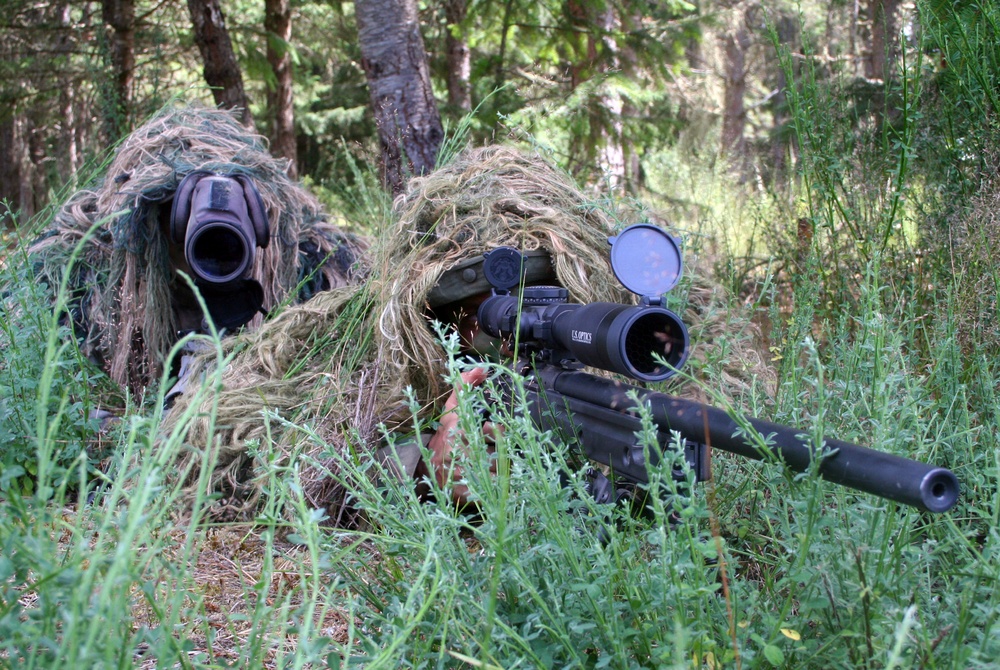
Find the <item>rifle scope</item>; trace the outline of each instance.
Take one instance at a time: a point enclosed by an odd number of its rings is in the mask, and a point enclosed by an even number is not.
[[[478,319],[481,328],[492,337],[504,339],[516,338],[530,348],[552,351],[553,357],[572,358],[585,365],[623,374],[642,381],[652,382],[666,380],[682,366],[687,356],[689,341],[687,330],[680,318],[668,309],[651,306],[630,306],[613,303],[567,304],[568,290],[558,287],[545,286],[524,288],[522,299],[514,295],[492,295],[479,306]]]
[[[243,278],[249,273],[254,261],[256,247],[266,248],[269,241],[269,225],[264,205],[260,194],[249,180],[241,175],[225,176],[196,170],[182,180],[175,195],[171,215],[171,236],[174,242],[183,245],[185,259],[197,281],[204,284],[216,286],[228,285]]]

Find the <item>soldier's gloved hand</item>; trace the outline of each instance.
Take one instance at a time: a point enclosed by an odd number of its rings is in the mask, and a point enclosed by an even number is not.
[[[462,479],[461,465],[454,462],[455,447],[463,449],[468,448],[464,434],[458,427],[459,419],[456,410],[458,406],[458,395],[466,385],[473,387],[481,385],[487,378],[487,371],[483,368],[475,368],[461,374],[462,383],[453,390],[446,401],[438,430],[429,440],[428,446],[432,452],[431,469],[437,482],[441,487],[445,487],[450,479],[457,482]],[[467,504],[468,488],[463,484],[455,484],[452,489],[452,497],[456,505],[463,506]],[[498,428],[488,421],[481,427],[488,442],[492,442],[497,436]]]

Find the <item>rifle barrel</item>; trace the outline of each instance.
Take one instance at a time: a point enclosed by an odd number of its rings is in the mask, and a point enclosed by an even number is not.
[[[795,472],[809,471],[817,454],[811,438],[799,429],[750,417],[746,421],[767,440],[771,453],[746,436],[736,421],[722,409],[577,371],[569,371],[549,366],[537,372],[545,387],[560,393],[627,414],[635,414],[635,404],[626,394],[635,389],[641,401],[649,405],[653,419],[660,427],[678,431],[686,439],[756,460],[773,460],[776,456]],[[823,438],[824,448],[817,472],[825,480],[934,513],[946,512],[956,504],[959,493],[958,479],[950,470],[832,438]]]

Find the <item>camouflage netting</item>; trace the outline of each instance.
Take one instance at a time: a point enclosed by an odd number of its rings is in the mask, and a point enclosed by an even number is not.
[[[431,416],[449,392],[443,352],[428,324],[427,296],[448,269],[499,245],[548,250],[553,258],[555,274],[575,302],[634,300],[614,277],[609,266],[607,237],[627,224],[641,220],[642,213],[595,202],[543,158],[501,146],[466,151],[448,165],[423,178],[414,179],[395,203],[395,219],[373,245],[370,281],[360,288],[326,292],[287,310],[255,332],[231,342],[227,349],[238,353],[222,374],[222,386],[199,397],[199,417],[187,426],[192,460],[208,445],[217,445],[217,465],[211,487],[229,493],[237,506],[252,508],[259,492],[252,479],[262,471],[247,445],[266,440],[266,430],[284,457],[299,451],[315,458],[322,450],[299,431],[285,430],[274,420],[265,428],[264,409],[311,428],[333,448],[344,448],[349,439],[374,450],[379,444],[379,423],[404,432],[411,420],[403,389],[409,386],[424,405],[424,418]],[[689,304],[683,316],[691,328],[693,341],[717,328],[705,319],[718,319],[725,300],[697,269],[688,281]],[[316,466],[310,457],[303,468],[305,490],[312,504],[327,508],[336,522],[350,521],[340,516],[345,492],[323,475],[327,462]],[[733,358],[733,385],[765,369],[750,349]],[[173,431],[191,401],[189,396],[174,407],[163,429]],[[214,433],[208,417],[213,406],[217,409]]]
[[[363,238],[344,232],[328,221],[318,200],[286,176],[287,162],[269,155],[265,139],[242,126],[232,113],[197,105],[168,107],[126,138],[118,147],[102,178],[71,196],[55,215],[49,231],[31,247],[51,285],[57,285],[71,254],[92,227],[96,232],[85,242],[70,278],[72,316],[81,336],[83,353],[98,362],[115,382],[139,395],[161,375],[164,359],[177,339],[179,303],[196,304],[186,284],[174,273],[168,229],[173,195],[180,181],[195,169],[252,177],[267,208],[271,230],[270,246],[257,252],[251,275],[264,289],[264,309],[269,309],[288,298],[304,299],[321,290],[350,284],[361,272],[358,259],[368,246]],[[298,295],[288,296],[298,286]]]

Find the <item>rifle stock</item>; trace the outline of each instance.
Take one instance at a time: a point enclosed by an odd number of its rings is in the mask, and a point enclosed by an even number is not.
[[[546,364],[525,381],[532,418],[541,429],[551,429],[573,436],[587,457],[609,466],[617,477],[636,483],[649,482],[643,448],[635,434],[642,426],[629,392],[634,390],[640,402],[648,406],[658,431],[658,442],[661,446],[670,440],[670,431],[677,431],[687,442],[685,456],[699,481],[708,477],[708,446],[758,460],[779,460],[797,473],[809,470],[817,456],[821,459],[816,470],[826,480],[936,514],[954,507],[959,495],[959,482],[950,470],[831,438],[824,438],[824,451],[817,455],[810,438],[798,429],[750,417],[746,421],[767,440],[768,448],[759,447],[760,440],[749,439],[731,416],[718,408],[591,375]],[[650,452],[653,467],[660,461],[659,452]]]

